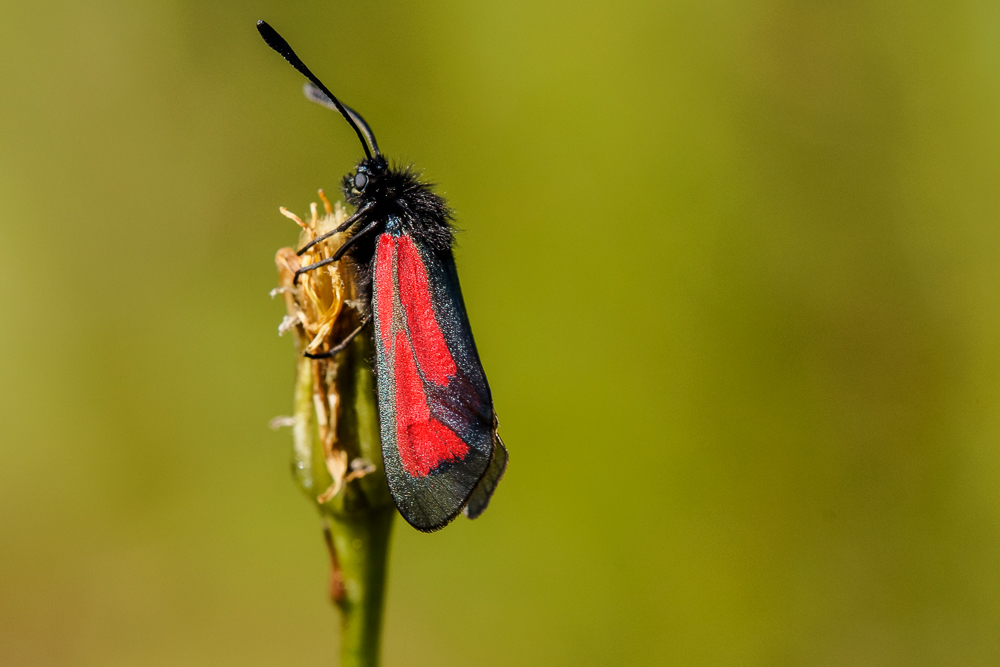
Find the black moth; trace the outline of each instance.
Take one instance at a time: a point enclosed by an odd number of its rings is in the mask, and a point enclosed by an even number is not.
[[[461,512],[474,519],[485,510],[507,464],[507,451],[499,437],[491,393],[473,340],[454,262],[451,212],[443,200],[410,170],[390,165],[380,152],[373,133],[361,116],[341,103],[298,58],[286,41],[263,20],[256,25],[265,42],[311,81],[305,90],[309,99],[339,111],[358,135],[366,156],[343,180],[344,198],[357,210],[341,227],[310,242],[299,253],[337,232],[350,231],[349,239],[327,260],[301,268],[297,275],[347,257],[355,274],[362,301],[362,325],[344,341],[319,356],[333,356],[371,323],[376,351],[375,365],[384,467],[392,495],[401,514],[413,527],[428,532],[442,528]]]

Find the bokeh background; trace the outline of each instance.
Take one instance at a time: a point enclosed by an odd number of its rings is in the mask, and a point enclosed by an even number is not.
[[[294,365],[292,342],[275,334],[284,307],[266,296],[276,282],[273,253],[298,237],[277,206],[305,213],[319,186],[331,191],[362,152],[348,126],[301,96],[302,78],[259,40],[254,20],[268,18],[337,94],[367,116],[387,154],[422,167],[459,212],[462,284],[512,460],[489,513],[430,536],[395,526],[384,652],[386,665],[996,665],[1000,660],[1000,7],[993,1],[674,0],[667,2],[242,2],[41,0],[4,6],[0,65],[0,665],[328,665],[336,662],[337,618],[326,600],[327,562],[317,518],[289,477],[290,434],[266,428],[269,418],[290,412]]]

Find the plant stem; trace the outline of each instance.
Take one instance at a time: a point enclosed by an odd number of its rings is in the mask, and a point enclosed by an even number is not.
[[[341,667],[373,667],[379,663],[379,658],[385,587],[391,527],[395,512],[395,508],[381,508],[353,517],[329,515],[328,526],[332,535],[334,550],[338,557],[341,586],[335,601],[341,613]]]
[[[396,512],[383,469],[375,381],[369,360],[375,355],[369,335],[356,336],[346,348],[331,358],[311,359],[302,354],[319,340],[330,346],[356,329],[360,321],[356,308],[349,305],[358,296],[353,273],[338,263],[324,270],[304,273],[296,285],[295,275],[299,266],[327,259],[345,239],[338,233],[327,242],[317,245],[302,259],[292,248],[281,248],[276,255],[280,288],[289,314],[282,326],[294,330],[298,357],[294,407],[292,470],[296,482],[320,512],[331,563],[330,595],[341,614],[341,667],[376,667],[378,663],[391,526]],[[299,246],[340,225],[348,217],[339,204],[334,208],[320,191],[326,213],[321,219],[314,203],[308,223],[282,208],[282,213],[304,229]]]
[[[360,335],[335,361],[316,361],[300,356],[297,371],[293,457],[293,470],[296,481],[321,512],[331,554],[331,597],[341,614],[341,667],[374,667],[378,665],[391,528],[396,511],[390,496],[382,467],[374,379],[366,359],[371,355],[371,340]],[[347,453],[348,461],[360,460],[373,465],[374,471],[348,482],[331,499],[321,503],[317,498],[334,483],[326,462],[327,453],[321,439],[317,411],[317,387],[325,387],[326,402],[331,394],[337,407],[335,423],[337,449]]]

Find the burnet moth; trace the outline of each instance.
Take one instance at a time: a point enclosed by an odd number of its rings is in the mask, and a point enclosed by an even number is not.
[[[301,268],[295,276],[347,257],[358,286],[362,324],[348,338],[318,356],[333,356],[371,323],[376,355],[374,360],[384,467],[392,495],[402,516],[417,529],[429,532],[442,528],[460,513],[476,519],[485,509],[507,465],[508,454],[496,431],[498,424],[487,379],[481,365],[465,309],[452,250],[454,239],[451,212],[444,200],[408,168],[390,165],[379,149],[372,131],[360,115],[340,102],[300,60],[286,41],[263,20],[256,23],[263,40],[312,83],[305,86],[308,99],[338,111],[357,134],[366,155],[343,180],[343,194],[356,211],[340,227],[309,242],[298,255],[337,232],[350,232],[350,236],[330,258]]]

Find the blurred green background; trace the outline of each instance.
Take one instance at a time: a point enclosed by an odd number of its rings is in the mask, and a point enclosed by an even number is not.
[[[471,317],[512,459],[508,473],[485,517],[427,536],[396,521],[384,652],[386,665],[996,665],[1000,654],[1000,4],[983,0],[928,2],[745,0],[642,2],[143,2],[40,1],[5,5],[0,77],[0,665],[330,665],[336,659],[336,616],[326,599],[327,561],[315,513],[290,480],[288,431],[268,431],[269,418],[291,412],[293,341],[276,337],[283,306],[266,295],[276,283],[273,253],[298,237],[277,206],[305,213],[319,186],[331,191],[362,152],[346,123],[301,97],[302,78],[259,40],[253,21],[269,20],[338,95],[366,115],[387,155],[422,166],[457,210],[462,233],[457,256]]]

